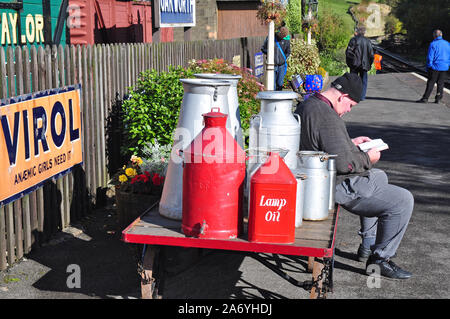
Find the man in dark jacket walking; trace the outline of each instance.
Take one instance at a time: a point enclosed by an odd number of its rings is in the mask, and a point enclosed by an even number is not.
[[[373,167],[378,161],[381,155],[379,149],[373,148],[365,152],[359,149],[358,145],[372,140],[368,137],[362,136],[351,139],[348,134],[345,123],[341,116],[348,112],[360,101],[362,88],[362,84],[358,75],[350,73],[346,73],[331,83],[331,87],[322,93],[317,93],[298,105],[295,113],[300,115],[301,121],[300,150],[323,151],[327,153],[336,155],[336,167],[337,171],[335,196],[336,202],[348,211],[360,217],[361,228],[359,234],[362,238],[362,242],[358,250],[358,259],[362,261],[366,260],[366,273],[371,275],[374,270],[386,277],[398,279],[406,279],[411,277],[411,273],[402,269],[392,262],[391,258],[395,255],[406,230],[413,210],[414,198],[408,190],[389,183],[385,172]]]
[[[274,61],[275,83],[275,90],[281,91],[287,70],[287,60],[291,52],[290,45],[290,38],[289,33],[287,28],[283,26],[279,30],[275,35]],[[268,54],[267,53],[268,38],[267,37],[261,49],[264,54]]]
[[[367,73],[371,68],[372,64],[374,60],[374,53],[372,45],[369,39],[365,37],[365,27],[361,26],[357,28],[357,29],[354,37],[350,40],[346,50],[346,63],[350,69],[350,73],[355,73],[359,75],[361,79],[363,87],[361,101],[365,99],[367,87]]]
[[[427,61],[428,80],[427,81],[426,89],[422,98],[416,102],[423,103],[427,103],[429,97],[433,89],[435,83],[437,82],[437,89],[435,99],[435,103],[439,103],[443,96],[443,91],[446,78],[450,63],[450,44],[442,38],[442,30],[434,30],[433,35],[434,40],[431,43],[428,50]]]

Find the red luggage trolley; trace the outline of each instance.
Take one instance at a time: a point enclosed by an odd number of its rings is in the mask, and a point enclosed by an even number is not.
[[[334,257],[335,238],[338,218],[339,207],[337,204],[335,209],[325,221],[304,221],[300,227],[296,229],[295,240],[293,244],[256,243],[247,241],[247,221],[244,219],[244,234],[236,239],[213,239],[186,237],[181,229],[181,221],[171,220],[161,216],[158,212],[158,206],[156,202],[122,232],[122,242],[147,245],[143,256],[141,274],[141,290],[143,299],[162,298],[163,294],[164,272],[165,246],[176,246],[196,248],[216,249],[247,252],[271,269],[296,286],[301,287],[310,291],[310,298],[326,298],[327,292],[332,291],[332,280]],[[263,258],[258,258],[258,253],[267,253],[308,257],[308,272],[312,272],[312,280],[299,282],[269,262],[265,262]]]

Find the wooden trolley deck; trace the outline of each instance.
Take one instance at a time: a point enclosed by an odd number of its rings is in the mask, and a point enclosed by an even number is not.
[[[267,253],[287,255],[309,256],[309,270],[313,272],[313,280],[319,276],[321,281],[324,265],[325,260],[329,261],[327,272],[331,276],[336,231],[338,218],[339,206],[323,221],[304,221],[300,228],[296,228],[294,244],[256,243],[247,241],[247,223],[244,219],[244,232],[240,237],[233,239],[213,239],[186,237],[181,229],[181,221],[170,220],[160,215],[158,211],[158,206],[155,204],[126,228],[122,233],[122,241],[129,243],[152,245],[148,247],[172,246],[243,251],[258,253]],[[153,263],[156,256],[154,252],[148,258],[144,258],[144,270],[150,271],[146,276],[145,281],[151,281],[148,275],[152,276]],[[312,293],[316,290],[312,286]]]

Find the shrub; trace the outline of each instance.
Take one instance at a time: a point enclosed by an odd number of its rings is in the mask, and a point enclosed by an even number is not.
[[[341,50],[336,50],[331,52],[327,51],[322,51],[320,54],[321,63],[321,67],[325,69],[328,72],[329,76],[339,76],[349,70],[345,62],[345,53],[343,49],[339,49]]]
[[[385,34],[390,35],[403,32],[402,31],[402,24],[399,19],[392,15],[388,15],[385,19],[385,24],[384,28]]]
[[[135,86],[130,89],[129,97],[123,101],[123,115],[125,131],[125,142],[122,148],[122,153],[141,156],[145,145],[158,141],[162,145],[172,144],[172,134],[177,125],[179,112],[184,93],[182,84],[179,80],[182,78],[188,78],[193,77],[193,73],[181,67],[170,67],[168,72],[161,72],[159,73],[155,70],[149,70],[141,73]]]
[[[287,74],[285,78],[287,80],[291,79],[292,75],[316,74],[320,64],[320,60],[319,51],[314,40],[310,46],[302,39],[291,39],[291,54],[288,59],[288,67]]]
[[[251,70],[247,68],[241,68],[227,62],[222,59],[211,59],[207,60],[193,60],[189,62],[189,70],[193,73],[210,73],[233,74],[240,75],[243,77],[239,80],[237,88],[240,116],[245,145],[248,145],[248,137],[250,117],[259,112],[260,101],[256,99],[257,93],[264,90],[264,84],[263,86],[253,74],[252,76]]]
[[[286,24],[291,34],[300,34],[302,30],[302,25],[301,4],[301,0],[291,0],[288,2],[287,9]]]
[[[331,12],[325,9],[319,17],[319,24],[318,29],[316,35],[316,39],[318,43],[318,46],[321,51],[325,50],[330,51],[346,47],[351,36],[347,31],[345,27],[345,23],[343,19],[338,14]]]

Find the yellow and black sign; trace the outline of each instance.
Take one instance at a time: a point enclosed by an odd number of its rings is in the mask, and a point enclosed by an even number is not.
[[[44,91],[3,100],[0,109],[0,207],[19,198],[41,186],[45,180],[67,172],[76,164],[82,163],[82,142],[80,96],[80,84],[52,90]]]

